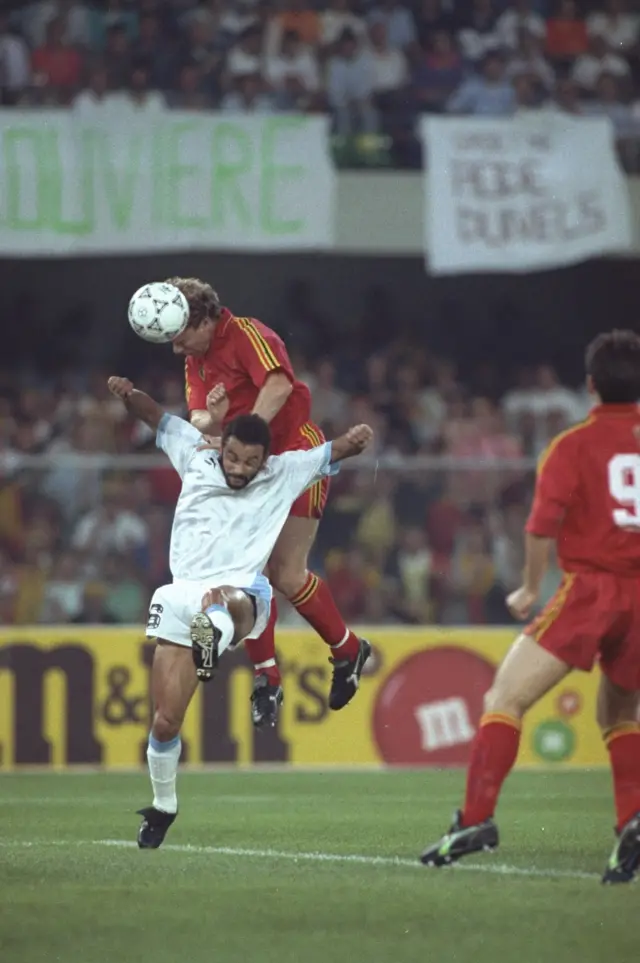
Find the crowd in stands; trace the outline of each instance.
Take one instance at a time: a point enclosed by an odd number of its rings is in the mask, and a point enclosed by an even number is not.
[[[397,146],[396,155],[411,163],[416,118],[424,112],[502,116],[539,109],[576,114],[609,116],[622,142],[640,133],[639,68],[640,17],[621,0],[601,0],[602,7],[582,5],[575,0],[318,0],[86,0],[42,0],[11,4],[0,17],[0,83],[4,105],[69,105],[84,116],[125,109],[157,111],[169,108],[239,112],[297,111],[330,113],[337,136],[380,136]]]
[[[344,470],[334,482],[312,564],[326,576],[348,620],[372,623],[508,623],[503,596],[517,585],[522,567],[523,527],[531,496],[534,460],[557,431],[584,417],[590,406],[586,393],[562,385],[551,366],[522,370],[508,383],[497,368],[481,367],[463,384],[453,362],[432,356],[421,342],[399,341],[363,360],[339,354],[313,361],[296,353],[293,365],[312,391],[314,418],[331,438],[351,424],[367,422],[376,430],[375,446],[367,461]],[[0,374],[0,618],[6,623],[48,623],[143,622],[152,589],[168,580],[168,538],[180,480],[163,455],[156,452],[151,431],[129,419],[121,403],[108,394],[105,373],[97,371],[75,382],[34,375],[31,380],[8,370]],[[175,368],[135,380],[175,414],[186,415],[182,380]],[[549,598],[558,580],[552,568],[543,594]]]

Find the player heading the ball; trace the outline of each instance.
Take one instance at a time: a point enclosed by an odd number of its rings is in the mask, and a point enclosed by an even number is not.
[[[164,412],[159,405],[125,378],[111,377],[108,389],[123,401],[128,411],[156,431],[156,444],[166,453],[183,481],[171,531],[170,564],[173,582],[157,589],[151,601],[146,635],[157,640],[151,672],[154,712],[147,755],[154,797],[152,806],[139,811],[143,818],[137,841],[141,848],[158,848],[177,814],[176,775],[181,750],[180,729],[199,680],[211,680],[223,651],[263,632],[269,618],[272,588],[263,571],[294,501],[321,477],[338,472],[338,462],[363,452],[374,435],[369,425],[356,425],[336,440],[308,449],[270,456],[270,431],[267,422],[255,414],[240,415],[224,427],[220,452],[206,442],[198,430],[184,420]],[[352,692],[357,689],[366,657],[340,683]],[[371,648],[365,641],[367,658]]]

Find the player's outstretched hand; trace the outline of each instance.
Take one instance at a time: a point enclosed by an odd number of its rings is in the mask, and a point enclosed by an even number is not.
[[[108,389],[117,397],[124,400],[130,395],[134,388],[133,384],[129,379],[115,376],[113,376],[108,379]]]
[[[373,439],[373,430],[367,424],[360,424],[349,429],[346,433],[346,437],[347,441],[354,451],[358,453],[363,452]]]
[[[529,618],[537,599],[537,595],[526,588],[523,586],[508,595],[506,600],[506,604],[513,617],[519,620],[524,621]]]
[[[206,404],[207,410],[215,422],[220,423],[226,415],[229,405],[229,401],[224,384],[220,383],[213,387],[207,395]]]

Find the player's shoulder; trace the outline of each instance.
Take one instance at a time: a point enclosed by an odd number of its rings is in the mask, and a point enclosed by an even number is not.
[[[230,319],[231,333],[237,336],[247,336],[251,339],[256,337],[271,341],[280,339],[276,332],[268,326],[256,318],[232,315]]]
[[[581,446],[585,439],[591,432],[596,424],[592,418],[588,417],[582,421],[562,431],[554,437],[543,452],[538,462],[538,472],[543,469],[552,456],[559,457],[575,453]]]

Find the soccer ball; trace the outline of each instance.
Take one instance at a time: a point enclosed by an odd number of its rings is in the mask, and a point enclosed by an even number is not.
[[[178,288],[173,285],[162,282],[154,282],[142,286],[131,298],[128,310],[128,320],[134,331],[143,339],[152,343],[165,343],[171,341],[184,331],[189,321],[189,306],[184,296]]]

